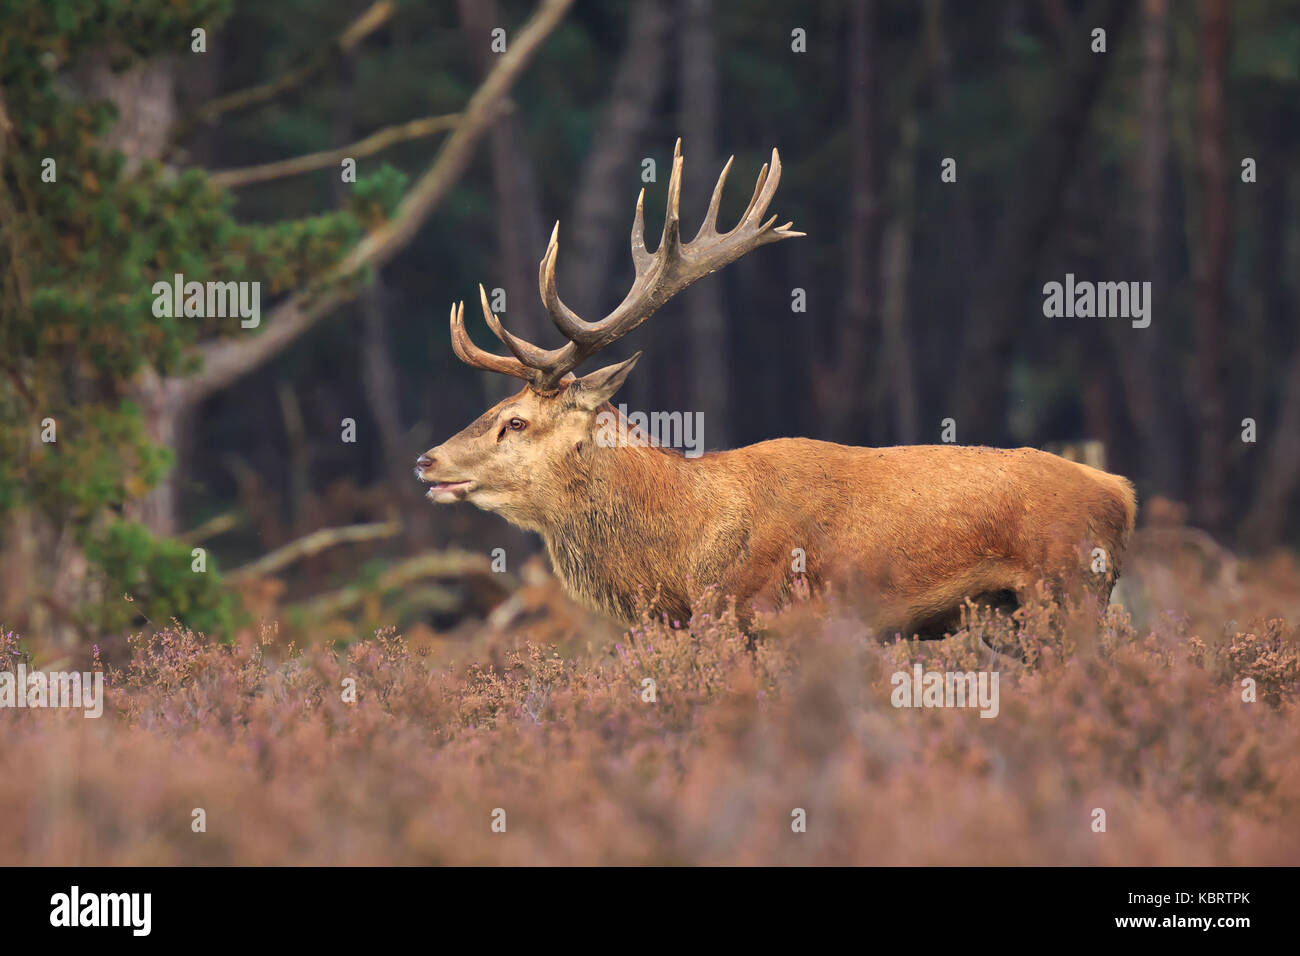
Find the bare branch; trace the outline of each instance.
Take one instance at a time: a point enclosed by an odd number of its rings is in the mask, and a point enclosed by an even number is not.
[[[630,163],[642,134],[648,127],[655,103],[663,87],[665,61],[671,45],[667,41],[676,19],[673,7],[658,0],[637,0],[629,19],[626,46],[620,56],[600,122],[586,155],[570,223],[565,223],[572,250],[566,257],[565,277],[577,314],[594,314],[607,283],[611,260],[618,248],[608,238],[621,222],[623,202],[618,186],[626,164]]]
[[[229,189],[300,174],[336,165],[346,158],[359,158],[379,152],[397,143],[427,136],[453,129],[461,120],[463,114],[449,114],[440,116],[432,116],[386,127],[363,139],[339,148],[300,156],[285,160],[259,165],[212,172],[209,176],[209,183],[217,188]]]
[[[2,146],[4,138],[11,134],[13,130],[12,122],[7,112],[5,101],[2,90],[0,90],[0,146]]]
[[[299,66],[277,78],[266,83],[220,96],[199,107],[188,122],[178,125],[172,141],[179,140],[198,125],[211,122],[221,115],[267,102],[287,91],[301,85],[352,49],[391,18],[397,7],[391,0],[379,0],[350,24],[329,47],[319,51]]]
[[[236,582],[272,573],[304,557],[312,556],[330,548],[343,544],[390,538],[394,537],[401,533],[401,525],[396,521],[320,529],[275,550],[254,561],[226,573],[224,577],[227,581]]]
[[[189,543],[195,544],[223,534],[239,526],[245,519],[245,515],[236,509],[218,515],[206,521],[189,531],[178,535],[179,539]]]
[[[516,589],[517,583],[511,574],[492,572],[489,561],[485,555],[460,551],[447,551],[421,554],[399,562],[383,572],[373,584],[368,586],[354,585],[323,594],[297,605],[308,619],[319,619],[331,617],[362,603],[367,595],[381,593],[431,578],[455,578],[478,577],[496,586],[504,595]],[[448,604],[453,607],[456,602],[448,600]]]
[[[327,277],[290,297],[267,316],[265,331],[256,336],[210,342],[198,348],[204,366],[194,375],[183,380],[182,402],[189,404],[227,386],[277,354],[341,302],[357,292],[340,288],[339,282],[368,266],[380,266],[406,246],[448,193],[466,168],[477,144],[501,112],[507,92],[532,59],[544,40],[558,24],[574,0],[544,0],[468,103],[454,132],[444,141],[432,165],[405,196],[390,220],[363,239]]]

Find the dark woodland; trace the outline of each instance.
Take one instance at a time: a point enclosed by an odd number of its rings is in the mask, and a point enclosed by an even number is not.
[[[682,695],[645,739],[668,733],[682,751],[648,770],[716,795],[726,747],[702,728],[747,693],[807,702],[851,673],[881,691],[887,650],[863,650],[838,632],[821,651],[784,643],[755,653],[733,617],[685,633],[653,619],[627,635],[562,595],[537,538],[469,505],[430,506],[412,464],[520,384],[467,366],[452,353],[447,311],[462,300],[474,341],[502,352],[479,312],[480,282],[509,330],[548,349],[563,343],[539,299],[537,266],[559,221],[558,289],[577,314],[595,320],[616,307],[634,280],[628,235],[643,187],[647,237],[660,235],[675,142],[685,155],[682,233],[694,235],[722,164],[735,156],[719,221],[735,223],[774,147],[784,168],[772,211],[807,235],[765,247],[691,286],[583,371],[644,352],[616,400],[633,410],[700,413],[709,450],[795,435],[860,446],[955,443],[1045,449],[1128,477],[1138,489],[1138,529],[1127,566],[1098,655],[1010,713],[1008,788],[1029,781],[1049,727],[1071,735],[1058,701],[1105,687],[1117,659],[1163,689],[1150,723],[1075,743],[1090,768],[1062,786],[1081,802],[1096,779],[1128,787],[1152,828],[1189,826],[1195,807],[1163,812],[1176,786],[1136,756],[1163,732],[1200,688],[1192,736],[1221,740],[1209,698],[1251,673],[1276,711],[1232,732],[1263,749],[1205,765],[1190,793],[1222,811],[1204,851],[1168,848],[1164,862],[1295,862],[1300,843],[1273,840],[1273,825],[1300,818],[1295,772],[1252,784],[1225,767],[1293,744],[1300,589],[1300,6],[1297,0],[292,0],[0,0],[0,647],[17,658],[119,668],[115,721],[163,727],[177,686],[201,717],[90,760],[92,776],[174,738],[280,723],[187,682],[201,671],[227,687],[286,687],[316,701],[344,674],[364,671],[408,742],[433,726],[465,774],[448,785],[472,792],[509,749],[500,726],[553,719],[612,761],[620,744],[585,739],[581,700],[602,701],[611,671],[636,694],[651,662]],[[660,838],[599,824],[586,849],[448,842],[432,830],[373,843],[368,862],[861,862],[912,862],[884,830],[790,854],[759,842],[690,843],[681,835],[708,813],[668,788],[648,799]],[[77,859],[98,862],[357,862],[342,851],[278,849],[274,810],[219,852],[151,844],[129,828],[101,844],[91,816],[54,822],[45,837]],[[1023,806],[1020,850],[963,843],[965,861],[1134,863],[1043,822],[1066,805],[1036,790]],[[160,314],[157,282],[259,283],[259,316]],[[1133,315],[1053,314],[1049,284],[1124,283]],[[949,741],[956,756],[925,783],[943,790],[985,766],[972,721]],[[1073,654],[1028,617],[1016,624],[1028,666]],[[510,792],[544,789],[547,819],[560,819],[601,788],[562,793],[521,771]],[[779,751],[824,767],[801,744],[800,714],[763,716]],[[372,762],[376,781],[402,761],[397,746],[352,743],[341,759]],[[863,771],[906,818],[905,785]],[[130,813],[138,785],[126,781],[101,813]],[[39,796],[0,788],[0,818]],[[192,773],[219,781],[230,768],[209,752]],[[0,861],[26,860],[32,847],[0,836]],[[441,680],[438,703],[393,703]],[[969,794],[972,816],[999,805],[999,792]],[[212,802],[253,802],[257,788],[240,784]],[[537,775],[562,744],[534,741]],[[1149,634],[1192,657],[1157,656]],[[1235,818],[1252,794],[1269,809]]]

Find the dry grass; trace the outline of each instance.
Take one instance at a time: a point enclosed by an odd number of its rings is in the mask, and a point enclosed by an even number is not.
[[[415,648],[389,633],[342,648],[284,649],[270,630],[223,647],[179,628],[132,641],[130,659],[108,669],[109,701],[99,721],[60,711],[0,710],[0,864],[563,864],[596,863],[721,864],[1294,864],[1300,861],[1300,663],[1294,631],[1277,619],[1229,633],[1201,633],[1167,613],[1139,631],[1119,607],[1091,629],[1048,602],[1020,611],[1013,621],[975,612],[959,636],[927,645],[875,644],[847,611],[807,601],[774,621],[770,633],[751,643],[720,601],[708,601],[682,630],[652,620],[610,642],[574,635],[545,647],[485,626],[473,643]],[[1000,714],[984,720],[974,710],[894,709],[889,676],[917,660],[932,670],[999,670]],[[17,638],[0,634],[0,656],[17,661]],[[1244,676],[1258,682],[1258,703],[1241,700]],[[207,832],[192,832],[193,809],[206,811]],[[1093,832],[1093,809],[1106,810],[1107,832]],[[506,810],[506,833],[492,832],[494,809]],[[806,811],[807,832],[792,832],[794,809]],[[345,678],[356,680],[357,702],[343,701]],[[450,664],[454,649],[483,663]],[[655,702],[643,700],[646,678],[655,681]]]

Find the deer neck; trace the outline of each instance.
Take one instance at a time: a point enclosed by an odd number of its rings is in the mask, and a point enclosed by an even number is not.
[[[672,453],[637,443],[612,447],[591,447],[578,454],[576,465],[565,486],[562,507],[541,531],[555,570],[571,595],[587,605],[624,621],[634,621],[641,595],[650,600],[658,587],[662,596],[656,607],[679,615],[690,610],[684,586],[693,540],[698,540],[699,523],[691,518],[691,505],[701,494],[700,482],[706,478],[703,459],[689,461]]]

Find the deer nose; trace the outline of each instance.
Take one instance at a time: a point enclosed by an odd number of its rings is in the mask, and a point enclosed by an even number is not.
[[[428,469],[433,466],[435,460],[425,455],[421,455],[417,460],[416,464],[418,469],[422,471]]]

